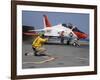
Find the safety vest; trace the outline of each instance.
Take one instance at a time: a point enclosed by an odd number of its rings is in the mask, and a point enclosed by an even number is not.
[[[34,48],[38,48],[44,45],[42,44],[48,40],[46,39],[44,39],[39,36],[33,41],[32,45]]]

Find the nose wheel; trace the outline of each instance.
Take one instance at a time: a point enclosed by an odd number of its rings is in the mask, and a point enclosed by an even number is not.
[[[79,47],[80,45],[77,43],[75,42],[71,45]]]

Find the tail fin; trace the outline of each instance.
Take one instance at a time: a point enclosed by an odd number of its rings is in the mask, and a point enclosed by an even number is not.
[[[49,21],[47,16],[45,15],[43,15],[43,17],[44,27],[51,27],[51,25]]]

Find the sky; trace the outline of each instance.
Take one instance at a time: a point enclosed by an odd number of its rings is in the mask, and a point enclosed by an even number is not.
[[[66,13],[62,12],[49,12],[35,11],[22,11],[22,25],[30,26],[34,26],[36,30],[37,29],[41,29],[45,27],[42,26],[44,26],[43,23],[43,16],[44,14],[47,15],[49,20],[53,27],[54,26],[58,24],[67,23],[65,24],[71,23],[76,26],[77,26],[78,29],[88,34],[89,34],[89,14],[83,13],[72,13],[64,12]]]

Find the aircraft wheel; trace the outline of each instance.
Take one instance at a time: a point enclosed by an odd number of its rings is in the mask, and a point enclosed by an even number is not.
[[[74,42],[73,45],[74,46],[80,47],[79,46],[79,44],[78,44]]]
[[[73,46],[76,46],[76,43],[74,41]]]

